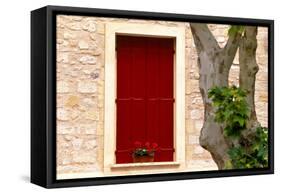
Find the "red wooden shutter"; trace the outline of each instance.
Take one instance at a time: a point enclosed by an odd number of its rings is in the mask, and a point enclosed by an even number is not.
[[[133,37],[127,36],[117,36],[117,97],[116,101],[117,109],[117,132],[116,163],[128,163],[132,162],[132,154],[133,144],[136,140],[144,142],[157,142],[161,149],[155,153],[155,161],[172,161],[174,149],[173,146],[173,106],[174,102],[173,89],[173,39],[163,38]]]

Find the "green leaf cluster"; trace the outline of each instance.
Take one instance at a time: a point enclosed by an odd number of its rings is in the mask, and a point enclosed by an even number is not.
[[[134,152],[135,155],[140,156],[144,156],[148,155],[148,150],[144,148],[139,148],[141,149],[136,149]]]
[[[243,33],[245,29],[245,26],[239,25],[231,25],[229,29],[228,30],[228,36],[234,36],[236,32],[237,33],[243,34]]]
[[[246,100],[246,92],[235,86],[230,87],[214,87],[209,90],[208,97],[212,100],[213,104],[216,108],[215,121],[221,123],[225,124],[224,132],[226,136],[239,137],[242,130],[246,128],[246,123],[249,117],[249,109]]]
[[[229,87],[214,87],[210,89],[208,93],[208,97],[212,100],[212,105],[215,109],[215,121],[223,124],[224,128],[224,137],[229,138],[238,139],[238,145],[233,146],[229,149],[228,153],[230,160],[226,165],[225,168],[233,168],[237,169],[252,168],[260,168],[267,167],[268,163],[268,129],[264,127],[257,127],[256,129],[252,129],[256,132],[250,137],[244,138],[242,135],[242,131],[246,128],[247,122],[249,118],[249,107],[246,100],[246,91],[243,90],[235,86]]]
[[[259,127],[256,129],[256,133],[252,140],[247,147],[240,145],[236,147],[231,148],[228,152],[229,156],[230,156],[232,168],[238,169],[251,168],[263,168],[268,166],[268,144],[267,140],[268,134],[268,129],[264,127]]]

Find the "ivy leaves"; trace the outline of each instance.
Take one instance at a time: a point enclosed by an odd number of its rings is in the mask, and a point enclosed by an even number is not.
[[[230,157],[232,167],[237,168],[235,169],[252,168],[263,168],[268,166],[268,144],[267,140],[268,134],[268,129],[264,127],[257,127],[255,135],[252,139],[248,146],[246,147],[240,145],[236,147],[229,149],[228,153]]]
[[[208,93],[208,97],[212,100],[212,104],[215,108],[215,121],[224,125],[224,136],[228,138],[234,138],[238,140],[238,144],[232,147],[228,150],[228,154],[231,160],[226,164],[226,168],[244,169],[245,168],[260,168],[267,167],[268,163],[268,129],[264,127],[258,127],[254,130],[255,132],[252,136],[246,138],[241,135],[243,130],[246,129],[247,122],[250,114],[248,105],[246,99],[246,92],[243,90],[235,86],[229,87],[214,87],[210,89]]]
[[[224,132],[226,136],[235,137],[239,137],[241,131],[246,128],[246,123],[249,117],[249,111],[247,103],[245,98],[246,96],[246,92],[235,86],[230,87],[215,87],[209,90],[208,96],[213,102],[213,106],[216,107],[215,117],[215,121],[221,123],[225,124]]]

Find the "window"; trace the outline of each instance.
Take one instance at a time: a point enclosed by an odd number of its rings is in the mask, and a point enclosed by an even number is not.
[[[119,167],[128,167],[133,166],[136,174],[137,166],[130,163],[130,156],[120,156],[122,151],[126,152],[131,146],[134,137],[141,137],[143,140],[154,141],[154,137],[159,135],[145,134],[150,132],[154,133],[158,130],[164,130],[168,140],[164,142],[161,138],[155,140],[163,149],[163,155],[159,156],[147,171],[148,174],[154,170],[158,172],[160,167],[165,166],[164,172],[170,171],[174,173],[175,169],[184,169],[185,161],[185,30],[184,26],[174,27],[170,27],[154,24],[136,24],[112,22],[106,24],[105,48],[105,104],[104,127],[104,174],[114,174]],[[128,82],[135,85],[133,90],[134,94],[125,94],[132,89],[126,83],[125,77],[131,76],[127,68],[118,65],[119,60],[129,60],[130,56],[123,52],[124,56],[120,58],[118,52],[123,49],[128,50],[124,44],[130,44],[132,47],[132,42],[136,42],[133,47],[131,55],[136,55],[139,64],[133,71],[137,71],[134,80]],[[157,52],[166,52],[171,54],[164,54],[165,60],[160,64],[167,65],[161,73],[156,71],[159,65],[147,67],[146,62],[138,60],[148,60],[148,63],[152,64],[153,60],[159,60]],[[122,138],[127,138],[128,131],[138,133],[134,136],[129,135],[131,140],[122,145]],[[132,113],[139,115],[133,115],[136,122],[128,120],[127,116],[133,116],[129,110],[133,107],[139,110]],[[163,115],[151,112],[155,111],[160,112],[160,108],[167,109],[163,113],[167,113],[167,115]],[[127,122],[124,130],[119,131],[119,127]],[[156,88],[162,86],[164,86],[160,93],[160,87],[158,93]],[[145,169],[139,168],[140,173],[144,173]],[[157,117],[162,117],[163,121],[157,121]],[[159,80],[166,82],[160,85]],[[147,103],[146,107],[140,104]],[[121,104],[126,100],[130,102]],[[145,118],[149,121],[142,122]],[[144,46],[150,43],[150,47]],[[178,164],[172,167],[168,165]],[[146,68],[151,68],[148,72]],[[148,90],[152,91],[148,95]],[[117,114],[121,110],[121,115]],[[138,49],[143,51],[137,52]],[[122,76],[118,73],[126,75]],[[168,118],[168,122],[164,117]],[[131,89],[124,89],[127,87]],[[164,79],[165,75],[167,79]],[[145,109],[151,109],[151,111]],[[133,127],[129,126],[137,125]]]

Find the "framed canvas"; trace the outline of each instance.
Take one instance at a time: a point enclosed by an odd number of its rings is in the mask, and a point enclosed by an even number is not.
[[[82,8],[47,6],[31,12],[31,182],[47,188],[109,184],[172,180],[266,174],[272,174],[274,161],[273,148],[274,91],[273,87],[274,21],[268,20],[207,16]]]

